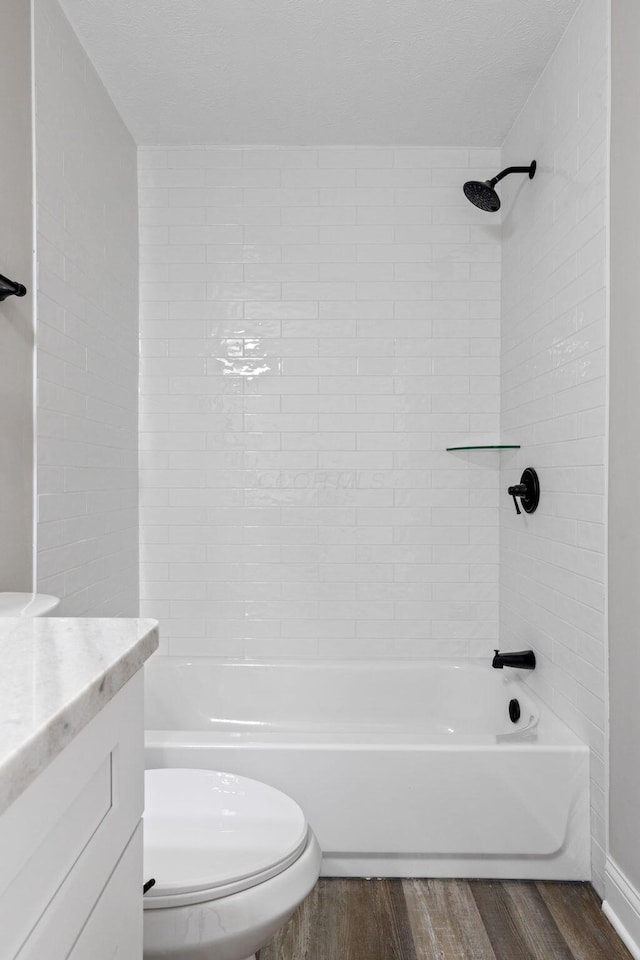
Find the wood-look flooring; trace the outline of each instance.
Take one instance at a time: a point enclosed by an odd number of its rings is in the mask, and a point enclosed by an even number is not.
[[[272,942],[257,953],[258,960],[632,960],[631,956],[601,911],[600,901],[590,885],[582,883],[559,883],[512,881],[323,879]]]

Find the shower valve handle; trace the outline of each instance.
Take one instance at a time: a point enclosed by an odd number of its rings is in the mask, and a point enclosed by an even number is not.
[[[527,467],[523,472],[519,483],[508,487],[507,492],[513,499],[516,512],[519,516],[523,510],[528,514],[535,512],[539,503],[540,495],[540,485],[537,473],[533,467]]]
[[[513,499],[516,512],[519,516],[521,513],[520,507],[518,503],[518,497],[526,497],[527,493],[527,485],[520,483],[509,487],[507,492]]]

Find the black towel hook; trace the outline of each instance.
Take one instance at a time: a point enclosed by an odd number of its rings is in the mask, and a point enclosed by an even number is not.
[[[18,282],[12,281],[6,277],[0,274],[0,302],[6,299],[10,296],[22,297],[26,295],[27,289],[24,285]]]

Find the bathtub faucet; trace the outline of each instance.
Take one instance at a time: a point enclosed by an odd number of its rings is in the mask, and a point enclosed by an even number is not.
[[[531,670],[535,669],[536,663],[535,653],[531,650],[508,653],[500,653],[497,648],[492,663],[492,668],[501,669],[506,666],[515,668]]]

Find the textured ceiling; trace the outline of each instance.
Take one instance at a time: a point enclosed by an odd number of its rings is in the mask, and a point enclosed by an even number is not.
[[[581,0],[62,0],[62,5],[135,139],[140,143],[379,144],[500,145]]]

